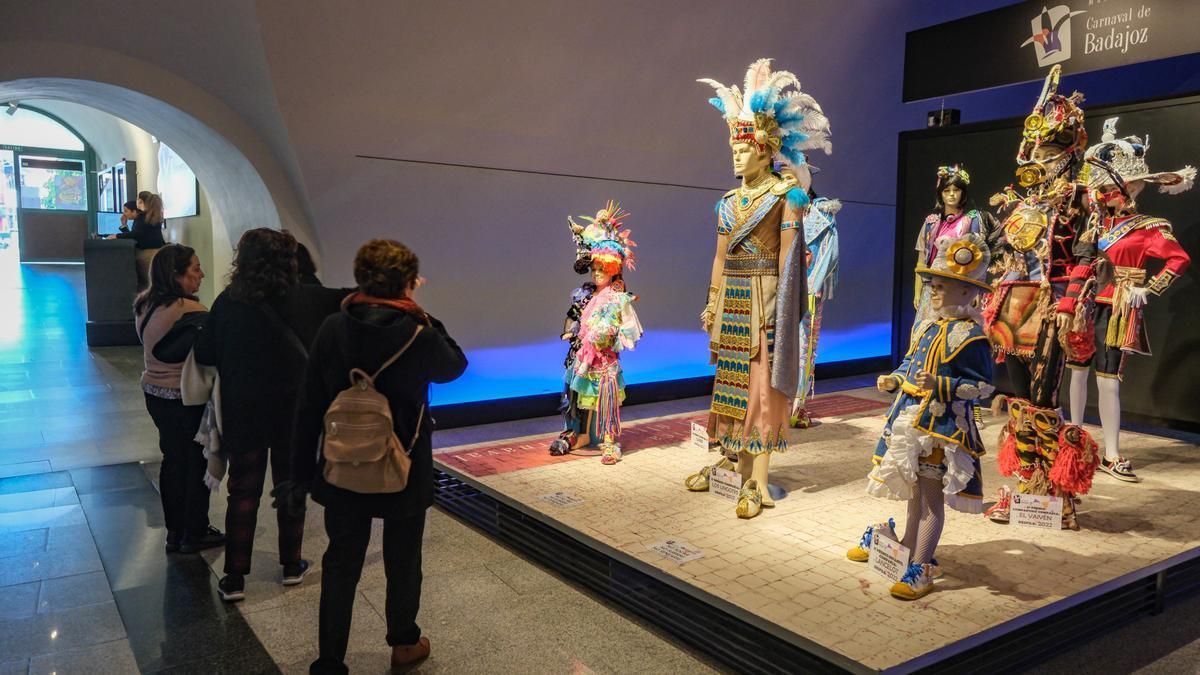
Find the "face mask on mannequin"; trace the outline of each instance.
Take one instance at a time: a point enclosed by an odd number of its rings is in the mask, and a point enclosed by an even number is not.
[[[961,205],[963,193],[962,189],[956,185],[947,185],[941,192],[943,207],[944,211],[949,214],[956,214],[961,212]]]

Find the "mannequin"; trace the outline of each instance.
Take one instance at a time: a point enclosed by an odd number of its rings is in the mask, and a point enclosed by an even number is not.
[[[1076,270],[1090,266],[1089,248],[1078,239],[1085,230],[1090,216],[1085,186],[1076,177],[1087,140],[1083,111],[1077,106],[1083,95],[1061,96],[1057,91],[1061,66],[1052,66],[1041,94],[1026,122],[1017,157],[1017,177],[1026,194],[1020,196],[1011,185],[991,202],[1007,209],[997,286],[985,311],[985,329],[1000,360],[1004,362],[1016,396],[1008,399],[1008,421],[1001,433],[998,463],[1001,474],[1016,477],[1020,493],[1061,496],[1063,503],[1062,528],[1078,530],[1074,496],[1089,491],[1098,460],[1095,443],[1080,425],[1064,424],[1057,398],[1065,361],[1075,343],[1067,339],[1078,312],[1085,311],[1086,303],[1079,301],[1087,293]],[[1008,523],[1011,493],[1005,485],[987,514],[993,522]]]
[[[969,192],[970,176],[965,168],[957,164],[938,167],[935,191],[935,211],[927,216],[919,232],[916,244],[918,266],[930,266],[938,254],[937,241],[943,237],[960,237],[968,233],[983,234],[983,220],[979,211],[975,209]],[[916,311],[913,324],[913,330],[933,314],[928,305],[928,291],[918,273],[914,286],[914,307]]]
[[[726,193],[718,203],[717,241],[707,302],[700,320],[708,335],[711,358],[717,368],[707,433],[725,457],[718,465],[735,464],[743,482],[735,511],[739,518],[753,518],[774,504],[768,489],[770,454],[787,449],[786,433],[791,401],[797,390],[799,370],[799,327],[807,306],[804,239],[800,232],[809,200],[805,190],[809,177],[802,149],[816,147],[831,151],[828,122],[812,98],[788,88],[800,86],[794,75],[785,71],[771,73],[769,59],[760,59],[747,70],[744,92],[711,80],[700,80],[714,87],[717,96],[710,101],[723,114],[728,127],[733,171],[741,180],[740,186]],[[710,466],[684,480],[690,491],[707,491]],[[784,162],[779,171],[772,170],[776,155]]]
[[[878,377],[877,389],[896,395],[873,458],[875,466],[868,479],[867,493],[873,496],[908,502],[903,540],[897,537],[891,520],[869,527],[858,545],[846,553],[850,561],[867,562],[874,534],[882,534],[903,543],[912,553],[905,576],[890,589],[893,596],[910,601],[931,593],[937,564],[933,556],[945,522],[944,506],[975,515],[982,512],[982,482],[979,456],[985,451],[974,417],[974,408],[993,393],[991,349],[980,325],[971,317],[971,308],[978,294],[990,290],[985,280],[990,259],[984,238],[973,232],[961,237],[942,237],[935,242],[940,250],[931,267],[921,266],[916,270],[925,278],[930,314],[916,329],[908,353],[894,373]]]
[[[1143,309],[1151,297],[1161,295],[1188,267],[1191,259],[1175,239],[1169,221],[1139,214],[1136,200],[1147,183],[1157,183],[1163,193],[1178,194],[1192,187],[1196,171],[1190,166],[1177,171],[1150,172],[1144,157],[1150,145],[1137,136],[1116,138],[1117,117],[1105,120],[1103,142],[1087,150],[1087,183],[1100,210],[1095,231],[1088,237],[1095,245],[1096,264],[1080,271],[1080,276],[1091,275],[1096,283],[1094,322],[1094,359],[1087,358],[1087,349],[1067,362],[1071,370],[1070,409],[1072,423],[1081,425],[1087,398],[1088,370],[1093,364],[1097,375],[1098,405],[1103,432],[1104,454],[1098,469],[1123,482],[1139,482],[1130,461],[1120,455],[1120,387],[1126,355],[1151,353],[1142,320]],[[1076,332],[1085,347],[1092,339],[1085,320]],[[1162,261],[1161,271],[1149,281],[1147,269],[1150,260]]]
[[[808,195],[813,201],[804,218],[804,234],[807,250],[806,263],[807,273],[808,303],[807,312],[802,321],[800,333],[800,378],[792,408],[790,426],[794,428],[809,428],[812,422],[806,406],[808,398],[814,392],[814,372],[824,303],[832,298],[837,281],[839,252],[837,227],[835,217],[841,207],[841,201],[815,197],[815,193],[809,188]]]
[[[591,278],[596,290],[581,312],[578,331],[579,346],[568,374],[568,389],[574,394],[577,408],[587,412],[589,441],[599,440],[602,464],[615,465],[623,458],[619,439],[621,430],[619,409],[625,395],[619,352],[633,350],[643,331],[632,304],[636,297],[626,291],[621,274],[622,266],[633,268],[632,240],[621,222],[628,215],[615,203],[610,201],[583,230],[581,236],[590,249]],[[578,440],[573,445],[579,448],[583,444]]]
[[[571,389],[576,354],[581,346],[579,334],[581,326],[580,321],[584,308],[597,290],[594,282],[586,281],[572,292],[570,305],[567,311],[560,339],[568,343],[568,350],[564,363],[564,386],[559,409],[563,417],[564,429],[550,445],[549,452],[553,455],[563,455],[575,449],[601,441],[593,436],[594,425],[590,416],[578,406],[578,394]],[[576,254],[573,268],[577,274],[590,274],[592,264],[590,248],[584,241],[582,235],[585,228],[568,219],[573,239],[576,245]]]

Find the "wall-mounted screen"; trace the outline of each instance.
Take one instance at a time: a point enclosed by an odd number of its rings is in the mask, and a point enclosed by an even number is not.
[[[84,160],[77,160],[45,157],[24,156],[20,157],[21,207],[26,209],[71,210],[82,211],[87,209],[86,175]]]
[[[160,143],[158,154],[159,171],[157,182],[157,189],[163,201],[165,218],[185,217],[198,215],[198,187],[195,175],[184,161],[165,143]]]

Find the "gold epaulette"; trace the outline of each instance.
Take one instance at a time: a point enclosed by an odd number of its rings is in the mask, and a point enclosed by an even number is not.
[[[793,174],[785,173],[780,176],[780,180],[770,187],[770,192],[777,196],[781,196],[785,194],[794,187],[798,187],[798,180]]]

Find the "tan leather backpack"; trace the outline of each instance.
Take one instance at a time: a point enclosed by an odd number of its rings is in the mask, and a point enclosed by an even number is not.
[[[372,494],[401,492],[406,488],[411,462],[409,454],[419,435],[425,409],[422,405],[412,440],[405,446],[396,435],[388,398],[375,389],[375,379],[409,348],[424,327],[419,325],[406,344],[371,375],[358,368],[351,369],[348,376],[352,385],[337,395],[324,415],[324,430],[322,449],[325,458],[324,477],[329,484],[357,493]]]

